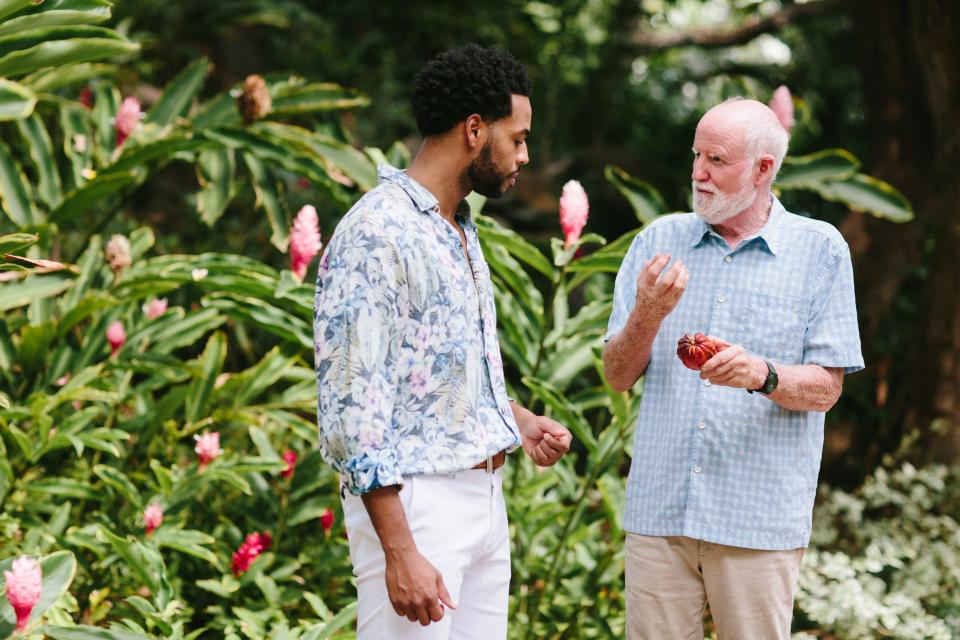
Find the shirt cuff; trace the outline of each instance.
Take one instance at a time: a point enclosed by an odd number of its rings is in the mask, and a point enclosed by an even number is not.
[[[397,485],[402,487],[403,479],[398,466],[392,452],[378,451],[378,455],[372,455],[365,453],[343,465],[341,472],[343,482],[349,491],[356,496],[384,487]]]

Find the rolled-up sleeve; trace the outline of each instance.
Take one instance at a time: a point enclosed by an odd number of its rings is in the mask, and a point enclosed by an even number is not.
[[[612,310],[604,340],[607,343],[623,330],[636,303],[637,278],[639,274],[639,268],[646,259],[645,254],[644,233],[642,230],[634,239],[624,258],[616,276]]]
[[[817,364],[824,367],[843,368],[845,373],[851,373],[864,368],[858,326],[852,265],[849,250],[845,242],[835,240],[826,244],[817,274],[814,297],[812,301],[810,317],[804,340],[803,363],[808,364]]]
[[[346,226],[336,234],[325,252],[318,275],[314,318],[315,360],[318,389],[318,421],[321,453],[326,461],[340,472],[344,483],[351,493],[360,494],[382,487],[402,484],[397,455],[398,434],[391,421],[397,392],[399,344],[407,294],[403,268],[394,246],[379,227],[366,222]]]

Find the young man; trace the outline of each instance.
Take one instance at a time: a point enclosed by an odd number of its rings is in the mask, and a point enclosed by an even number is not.
[[[358,588],[358,639],[505,638],[510,567],[509,542],[500,468],[508,454],[520,445],[538,466],[552,465],[570,448],[570,431],[547,417],[537,416],[507,398],[497,337],[493,287],[465,198],[471,190],[495,199],[515,184],[520,168],[528,162],[526,141],[531,125],[529,82],[524,68],[506,52],[471,45],[438,55],[414,78],[412,108],[424,141],[407,172],[381,165],[379,185],[363,197],[341,221],[328,246],[318,278],[315,317],[316,360],[321,453],[342,474],[344,512]]]
[[[771,193],[771,185],[787,150],[788,136],[770,109],[758,102],[739,99],[716,106],[700,120],[693,143],[693,214],[665,216],[652,222],[635,239],[618,274],[604,357],[605,375],[614,388],[627,391],[642,375],[646,375],[626,498],[626,587],[628,638],[652,640],[703,638],[702,615],[708,601],[720,640],[748,638],[789,639],[794,593],[804,550],[808,543],[822,446],[824,414],[840,397],[843,375],[862,368],[850,255],[843,237],[829,224],[788,213]],[[678,338],[696,332],[711,334],[727,346],[703,365],[699,374],[684,367],[676,355]]]

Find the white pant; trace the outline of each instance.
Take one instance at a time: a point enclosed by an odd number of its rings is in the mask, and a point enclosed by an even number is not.
[[[441,574],[456,609],[445,609],[444,618],[425,627],[397,614],[388,600],[385,579],[385,559],[379,540],[360,497],[345,493],[342,501],[352,560],[358,588],[358,640],[494,640],[506,638],[509,584],[511,571],[508,525],[502,489],[502,469],[490,473],[481,469],[446,475],[405,476],[400,498],[418,550]]]

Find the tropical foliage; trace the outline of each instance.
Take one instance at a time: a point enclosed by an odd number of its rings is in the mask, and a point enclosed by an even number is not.
[[[110,19],[110,5],[102,0],[0,0],[0,256],[0,594],[0,638],[19,624],[10,593],[29,594],[22,555],[37,559],[43,583],[23,621],[26,633],[58,639],[235,638],[313,639],[351,636],[356,604],[335,475],[315,451],[310,272],[302,272],[317,248],[315,205],[326,236],[337,216],[374,184],[377,161],[403,166],[409,157],[404,146],[360,149],[335,116],[369,103],[357,90],[283,73],[252,76],[219,93],[210,85],[211,63],[203,57],[188,64],[154,96],[141,116],[139,99],[122,90],[121,69],[138,47],[118,30],[95,25]],[[537,244],[484,213],[482,198],[472,202],[496,286],[501,341],[513,397],[571,427],[577,446],[556,467],[542,472],[522,457],[509,462],[506,484],[513,537],[512,638],[614,638],[623,636],[622,510],[632,430],[642,388],[616,393],[602,379],[600,357],[615,273],[637,228],[611,241],[582,229],[586,208],[562,216],[564,237]],[[933,542],[957,537],[956,473],[945,467],[915,469],[895,458],[857,492],[825,489],[797,603],[797,625],[816,637],[947,638],[958,629],[956,545]],[[849,151],[830,149],[788,160],[777,189],[801,190],[898,223],[911,219],[911,206],[893,187],[863,174]],[[154,225],[138,199],[144,191],[165,189],[171,172],[191,176],[192,191],[173,195],[193,216],[178,227]],[[670,210],[654,187],[611,164],[605,177],[631,204],[640,226]],[[901,516],[913,524],[898,531]]]

